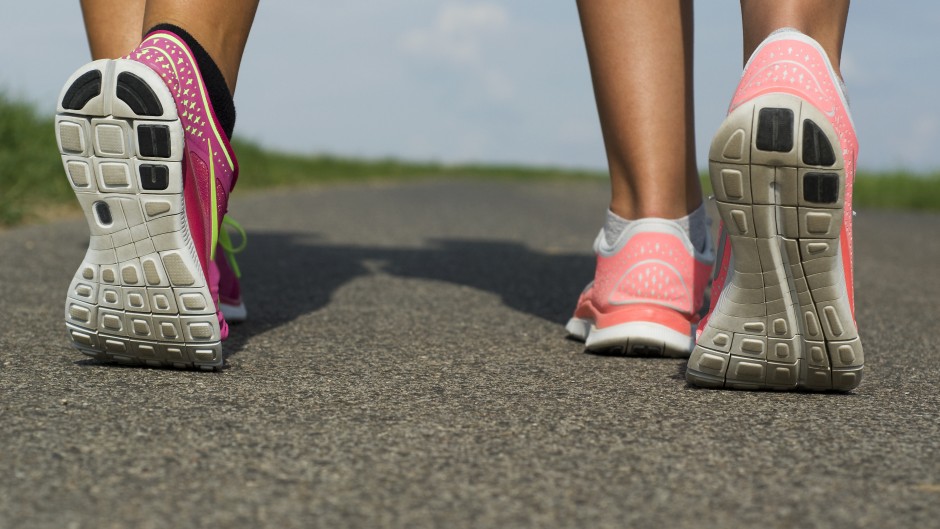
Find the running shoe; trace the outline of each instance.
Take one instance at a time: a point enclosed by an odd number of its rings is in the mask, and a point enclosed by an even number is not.
[[[85,214],[90,232],[90,246],[69,287],[65,308],[66,328],[75,348],[98,359],[125,363],[213,369],[223,365],[221,342],[228,329],[210,290],[209,272],[229,194],[236,181],[238,168],[234,153],[216,117],[192,52],[178,36],[166,30],[152,33],[125,59],[95,61],[82,67],[69,78],[60,94],[55,122],[56,136],[67,177]]]
[[[852,390],[862,381],[863,353],[855,321],[852,267],[852,189],[857,157],[857,141],[844,90],[820,44],[796,30],[779,30],[766,39],[749,59],[727,115],[710,147],[710,175],[722,223],[718,254],[722,257],[713,285],[711,309],[700,327],[696,346],[688,363],[687,380],[696,386],[748,389]]]
[[[585,341],[587,350],[645,356],[688,357],[694,344],[694,327],[702,312],[703,300],[714,260],[714,252],[710,237],[703,251],[697,251],[682,227],[673,221],[655,218],[634,220],[612,245],[608,245],[602,229],[594,244],[597,261],[595,278],[580,295],[574,315],[567,324],[566,329],[571,337]]]

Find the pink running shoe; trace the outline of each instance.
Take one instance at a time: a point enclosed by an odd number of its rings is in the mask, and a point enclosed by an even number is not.
[[[727,116],[714,138],[710,152],[710,174],[722,221],[719,250],[722,260],[713,285],[711,310],[701,326],[696,346],[688,363],[687,380],[697,386],[749,389],[774,389],[851,390],[861,382],[863,354],[854,316],[852,265],[852,188],[857,156],[857,141],[843,89],[822,47],[814,40],[795,30],[780,30],[766,39],[749,60]]]
[[[710,238],[703,253],[696,251],[682,227],[669,219],[648,218],[635,221],[624,231],[613,245],[608,246],[602,229],[594,245],[597,261],[595,278],[581,294],[574,315],[567,324],[566,329],[572,337],[585,341],[586,348],[595,351],[613,351],[631,355],[687,357],[694,344],[693,331],[702,309],[704,296],[714,261],[714,252]]]
[[[210,289],[209,272],[229,194],[239,173],[236,159],[210,104],[202,76],[187,45],[172,32],[160,31],[151,34],[126,59],[93,61],[78,70],[69,79],[61,92],[54,126],[66,173],[86,216],[91,235],[87,253],[70,286],[65,306],[66,326],[75,348],[95,358],[130,363],[213,369],[224,364],[220,343],[228,331]]]

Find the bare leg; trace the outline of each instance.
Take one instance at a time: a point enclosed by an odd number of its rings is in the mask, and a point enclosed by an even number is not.
[[[701,204],[702,198],[695,160],[692,67],[692,0],[579,0],[578,5],[609,164],[612,192],[611,211],[624,218],[659,217],[673,219],[685,216]]]
[[[81,0],[81,5],[87,36],[93,59],[117,58],[125,55],[133,50],[140,43],[145,9],[145,0]]]
[[[850,0],[781,0],[777,1],[755,0],[741,0],[744,47],[744,61],[748,59],[759,44],[774,30],[784,27],[793,27],[814,39],[825,49],[836,72],[840,75],[840,60]]]
[[[236,2],[224,0],[209,0],[197,2],[190,0],[168,0],[152,1],[147,2],[143,20],[144,31],[162,23],[174,24],[186,30],[202,45],[217,64],[225,79],[231,92],[234,93],[240,63],[259,0],[247,0]]]

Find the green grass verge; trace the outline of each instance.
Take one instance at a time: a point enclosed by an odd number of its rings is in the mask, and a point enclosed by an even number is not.
[[[31,105],[11,99],[0,93],[0,225],[11,225],[34,216],[40,211],[50,206],[61,208],[63,204],[74,203],[75,199],[65,178],[61,160],[59,156],[51,118],[40,117]]]
[[[431,162],[412,162],[392,158],[380,159],[362,159],[323,155],[302,155],[266,149],[255,143],[236,140],[234,144],[240,167],[239,190],[345,181],[396,180],[417,179],[437,177],[460,177],[514,179],[559,179],[591,177],[596,178],[606,176],[602,171],[509,165],[475,164],[446,164]]]
[[[871,208],[940,211],[940,173],[924,175],[907,172],[875,173],[860,171],[855,180],[853,190],[853,202],[856,208]]]
[[[600,171],[506,165],[466,164],[455,165],[427,162],[414,162],[391,159],[368,160],[322,155],[300,155],[265,149],[252,142],[236,141],[242,177],[238,184],[239,190],[308,185],[317,183],[457,177],[526,180],[540,181],[551,179],[599,178],[605,175]],[[50,212],[77,211],[77,204],[64,175],[55,140],[52,118],[40,115],[33,106],[0,93],[0,226],[9,226],[50,216]],[[940,211],[940,174],[922,175],[907,173],[878,173],[860,172],[856,180],[854,194],[856,207],[926,210]],[[703,185],[710,194],[708,178],[703,178]]]

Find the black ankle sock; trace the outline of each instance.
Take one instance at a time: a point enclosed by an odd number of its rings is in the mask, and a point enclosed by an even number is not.
[[[155,26],[146,32],[146,35],[159,30],[170,31],[181,38],[189,47],[194,55],[206,86],[211,104],[227,138],[231,139],[235,123],[236,115],[233,97],[221,72],[215,62],[198,41],[182,28],[171,24],[164,23]]]

